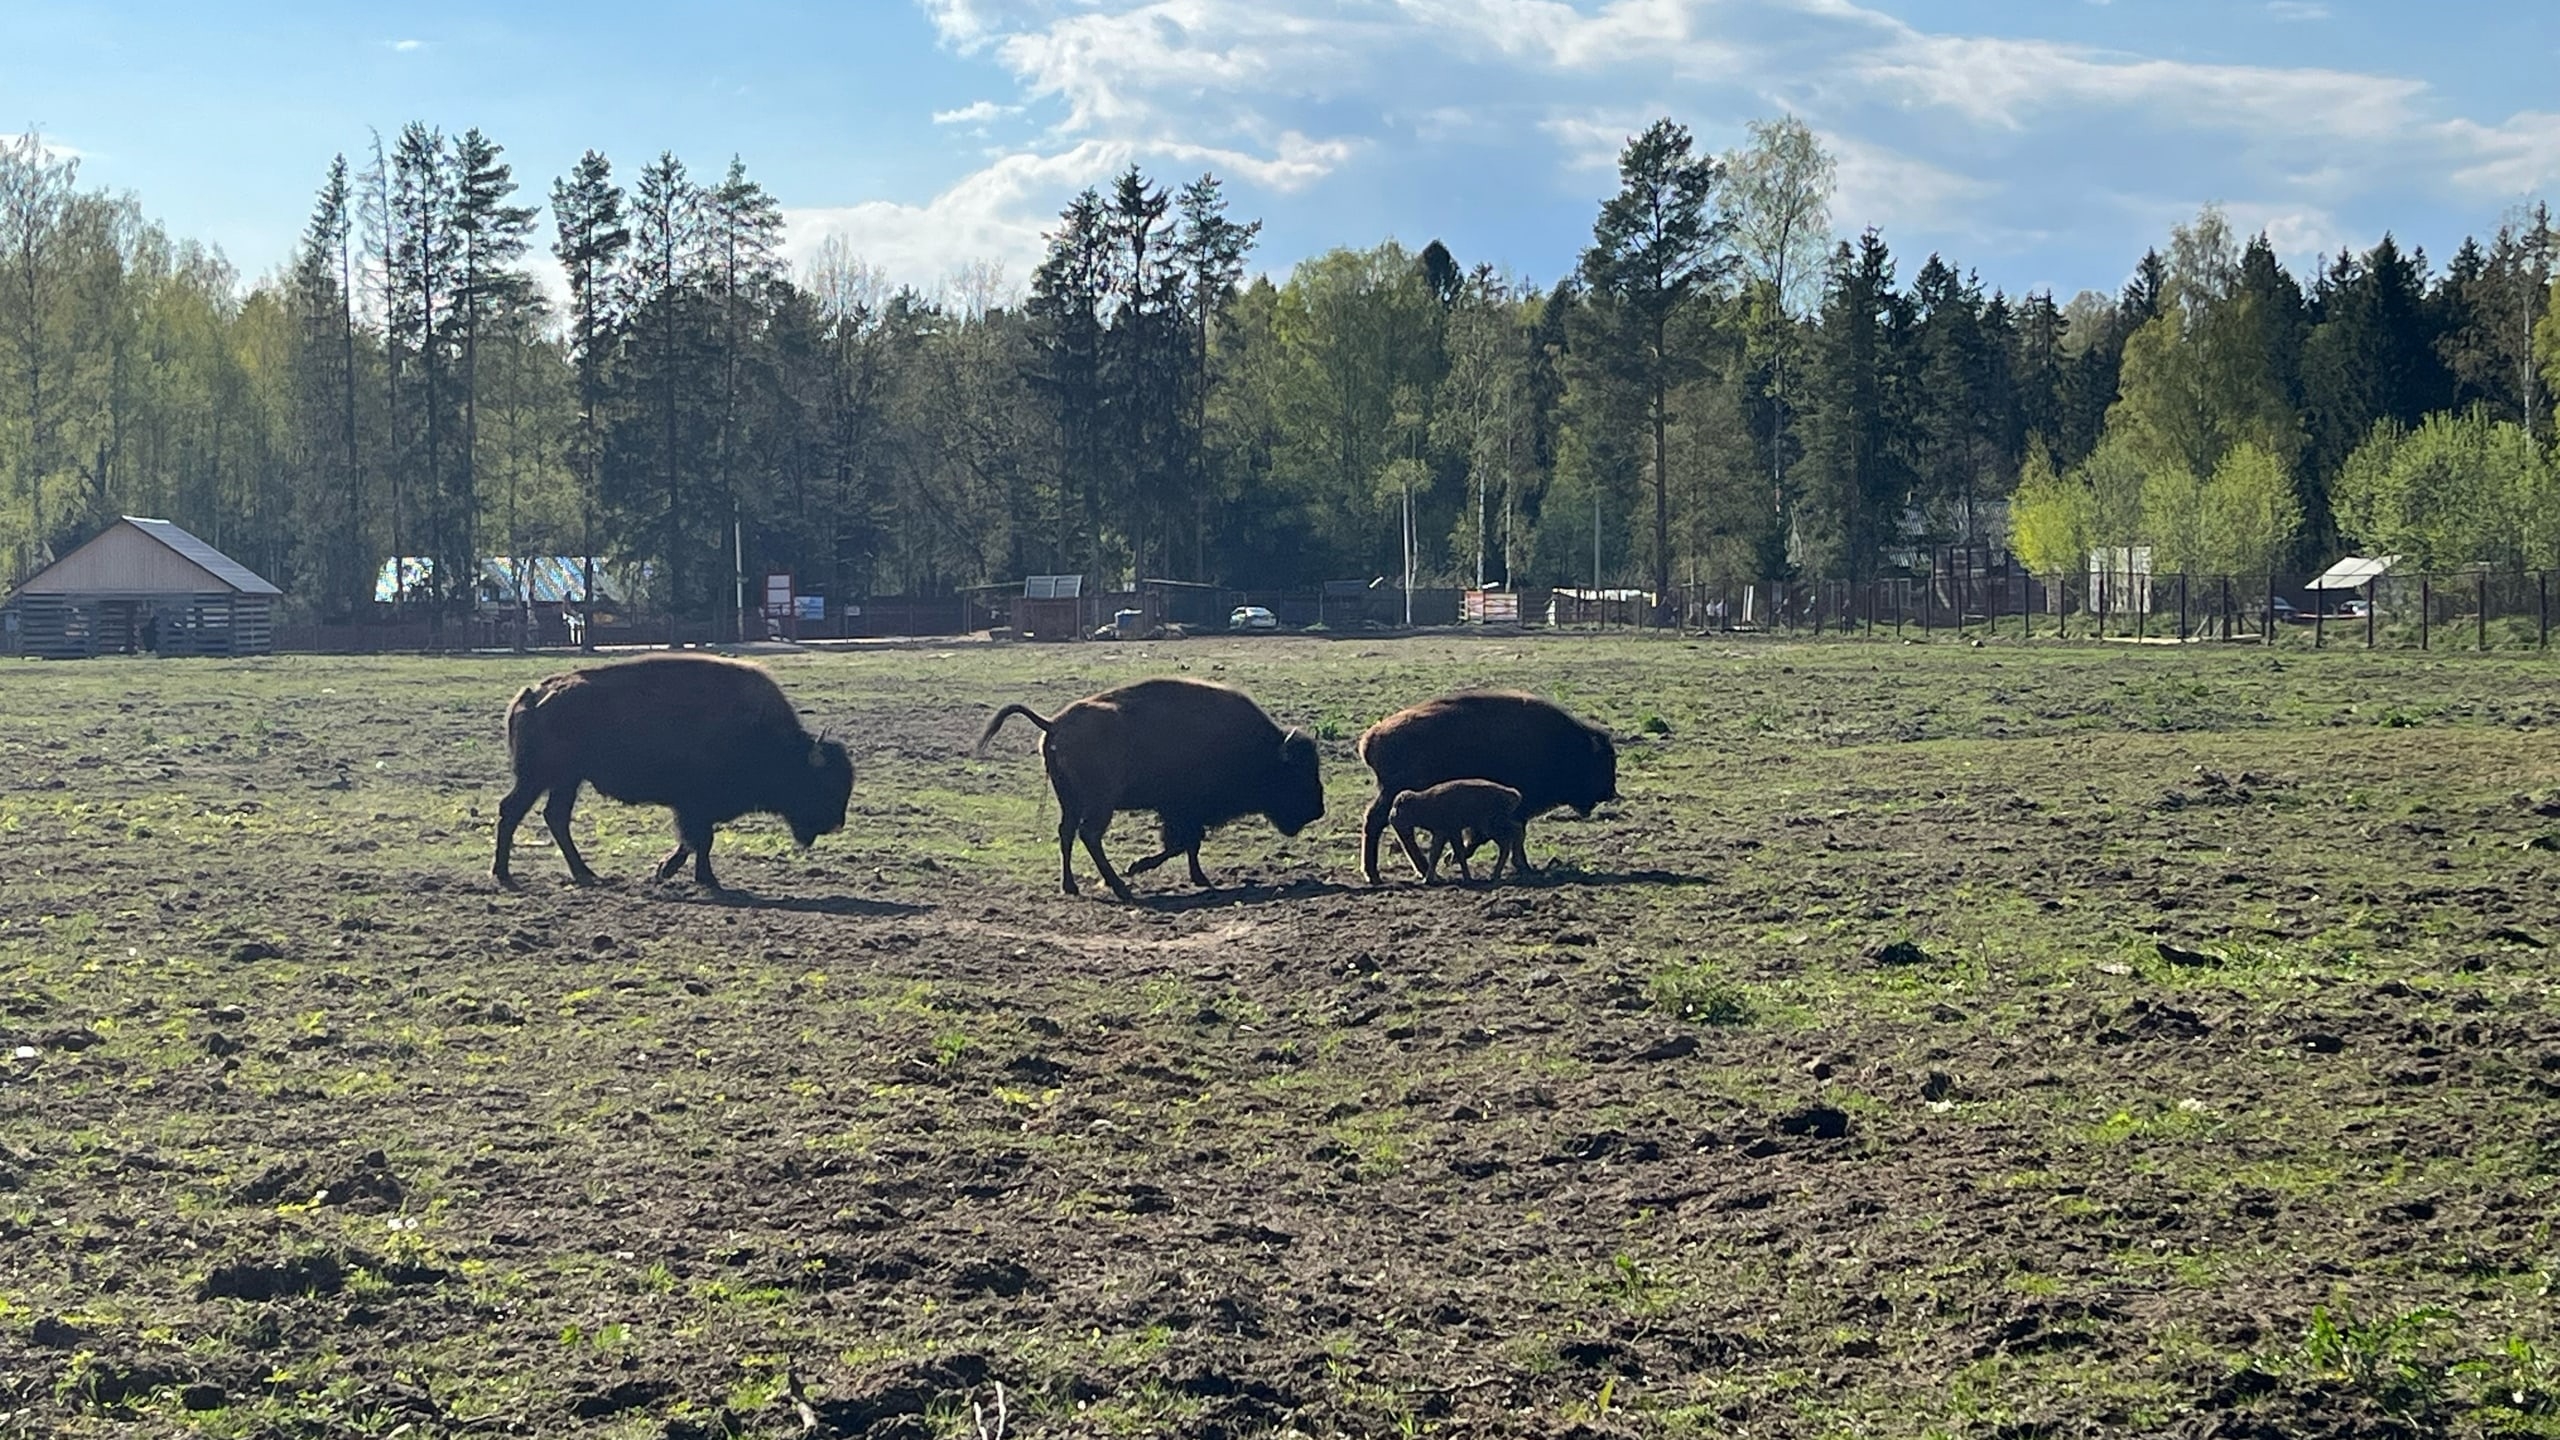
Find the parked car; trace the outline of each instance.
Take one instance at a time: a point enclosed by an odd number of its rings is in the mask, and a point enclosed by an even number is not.
[[[1275,614],[1267,608],[1248,605],[1236,607],[1230,615],[1228,623],[1230,631],[1273,631],[1279,629],[1279,623]]]

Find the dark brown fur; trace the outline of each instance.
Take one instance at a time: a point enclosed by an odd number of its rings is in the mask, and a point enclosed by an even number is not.
[[[1424,883],[1435,883],[1437,866],[1445,847],[1451,853],[1463,877],[1473,879],[1467,862],[1476,849],[1489,841],[1498,847],[1491,880],[1500,881],[1506,863],[1515,863],[1524,874],[1532,869],[1522,852],[1523,828],[1518,812],[1521,796],[1516,789],[1486,780],[1456,780],[1421,790],[1400,792],[1390,804],[1389,819],[1408,858],[1416,853],[1416,831],[1428,831],[1432,838],[1426,856],[1415,866]]]
[[[596,879],[571,839],[571,815],[581,786],[591,784],[610,799],[672,807],[679,841],[656,872],[668,879],[692,856],[698,883],[717,889],[709,858],[715,826],[753,812],[782,816],[802,847],[842,827],[854,774],[844,745],[810,736],[774,681],[757,666],[703,656],[658,656],[558,674],[520,691],[509,708],[505,725],[515,785],[501,802],[492,875],[510,885],[509,858],[514,832],[536,799],[549,792],[544,819],[575,881],[584,884]]]
[[[1517,692],[1480,691],[1455,694],[1419,704],[1383,719],[1359,737],[1358,753],[1376,776],[1378,791],[1364,818],[1361,874],[1373,884],[1378,880],[1377,849],[1396,795],[1457,779],[1490,779],[1521,792],[1517,818],[1523,823],[1561,805],[1587,815],[1595,805],[1617,799],[1615,746],[1607,731],[1578,720],[1550,702]],[[1408,857],[1422,864],[1407,845]]]
[[[1211,883],[1199,864],[1199,848],[1210,828],[1243,815],[1262,814],[1290,836],[1324,814],[1315,743],[1294,729],[1285,733],[1244,694],[1227,687],[1175,677],[1138,681],[1073,702],[1050,718],[1015,703],[994,714],[978,742],[981,751],[1007,719],[1019,714],[1044,731],[1039,750],[1061,809],[1058,833],[1063,891],[1077,894],[1071,856],[1078,836],[1106,884],[1125,901],[1132,893],[1104,855],[1101,842],[1116,811],[1153,811],[1161,818],[1162,850],[1130,866],[1130,875],[1143,874],[1179,854],[1187,859],[1193,883],[1205,887]]]

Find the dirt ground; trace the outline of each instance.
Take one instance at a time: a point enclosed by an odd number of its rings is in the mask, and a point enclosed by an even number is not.
[[[1259,637],[1132,646],[953,647],[769,657],[793,698],[852,747],[859,771],[848,829],[801,855],[771,820],[723,832],[724,897],[643,879],[668,842],[665,814],[585,800],[579,841],[607,883],[573,889],[537,822],[519,840],[514,893],[486,878],[506,698],[563,657],[11,665],[0,684],[0,1435],[981,1436],[1085,1436],[2560,1435],[2560,1006],[2549,946],[2560,939],[2560,667],[2547,658],[1938,644]],[[1293,840],[1242,822],[1210,839],[1211,893],[1158,870],[1135,906],[1057,893],[1053,809],[1025,730],[969,753],[993,705],[1063,700],[1150,672],[1232,680],[1323,744],[1330,814]],[[1531,824],[1528,884],[1358,883],[1359,729],[1403,703],[1480,682],[1537,688],[1621,735],[1623,804]],[[1152,830],[1124,817],[1112,852],[1136,859]]]

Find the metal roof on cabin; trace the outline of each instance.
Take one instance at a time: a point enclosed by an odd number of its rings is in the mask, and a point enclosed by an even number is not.
[[[276,596],[283,594],[279,588],[184,529],[167,520],[127,515],[122,519],[243,594]]]
[[[1037,575],[1027,577],[1024,583],[1023,599],[1064,599],[1080,597],[1083,578],[1081,574],[1069,575]]]

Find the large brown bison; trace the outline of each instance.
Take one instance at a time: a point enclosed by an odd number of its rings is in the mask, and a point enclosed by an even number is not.
[[[571,815],[582,784],[614,800],[672,807],[679,841],[657,869],[658,879],[670,878],[691,854],[698,883],[718,889],[710,861],[715,826],[753,812],[783,817],[800,847],[843,827],[854,771],[844,745],[809,735],[774,680],[754,665],[702,656],[661,656],[557,674],[518,693],[505,719],[515,786],[501,802],[492,875],[510,885],[509,854],[515,831],[537,797],[549,792],[544,818],[574,879],[583,885],[596,879],[571,839]]]
[[[1039,749],[1061,809],[1058,833],[1063,891],[1077,894],[1071,854],[1078,835],[1105,883],[1124,901],[1134,897],[1105,855],[1101,844],[1115,811],[1153,811],[1161,818],[1162,850],[1131,865],[1130,875],[1143,874],[1179,854],[1187,860],[1194,885],[1211,885],[1199,862],[1199,847],[1211,827],[1250,814],[1264,815],[1285,835],[1294,835],[1325,812],[1314,740],[1293,729],[1284,733],[1247,695],[1227,687],[1183,678],[1142,680],[1075,701],[1048,718],[1020,704],[1007,705],[994,714],[978,742],[981,751],[1011,716],[1023,716],[1044,732]]]
[[[1522,823],[1561,805],[1587,816],[1595,805],[1616,799],[1616,750],[1608,731],[1578,720],[1551,702],[1515,692],[1481,691],[1444,696],[1392,714],[1361,734],[1356,751],[1376,776],[1378,791],[1364,818],[1361,871],[1367,882],[1378,882],[1377,850],[1396,796],[1458,779],[1489,779],[1521,792],[1516,816]],[[1398,841],[1420,872],[1424,861],[1401,834]],[[1522,870],[1530,868],[1524,852],[1514,854]]]

